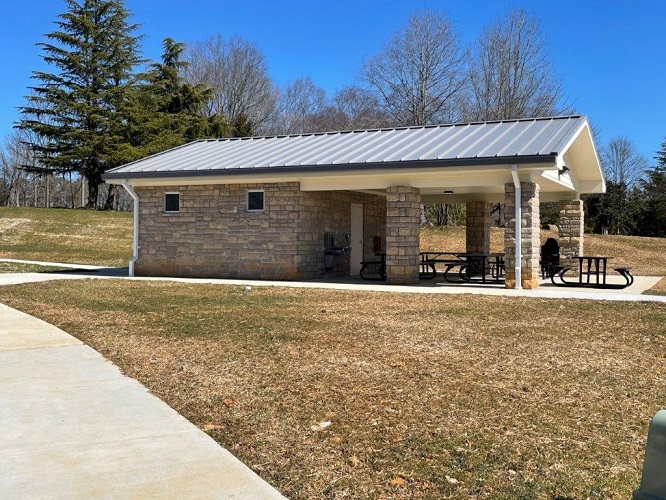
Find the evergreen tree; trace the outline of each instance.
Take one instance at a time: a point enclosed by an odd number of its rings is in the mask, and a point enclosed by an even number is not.
[[[37,44],[43,49],[43,60],[56,69],[53,73],[34,71],[32,77],[40,83],[30,89],[34,92],[27,97],[28,104],[20,109],[25,117],[17,124],[18,128],[34,131],[41,140],[30,145],[38,155],[41,167],[58,173],[77,172],[88,180],[88,207],[96,207],[101,174],[106,170],[122,164],[126,158],[125,138],[119,125],[125,121],[126,102],[133,86],[133,69],[139,62],[139,37],[134,35],[137,25],[128,23],[129,14],[122,0],[65,0],[67,11],[59,16],[55,23],[59,29],[46,35],[48,42]]]

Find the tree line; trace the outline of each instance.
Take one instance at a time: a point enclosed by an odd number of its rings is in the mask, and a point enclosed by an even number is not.
[[[375,54],[362,63],[356,80],[329,95],[306,74],[281,87],[270,79],[265,55],[255,43],[240,37],[211,36],[188,47],[172,39],[164,39],[162,56],[158,62],[142,60],[140,26],[132,22],[123,0],[64,0],[66,11],[55,20],[56,27],[39,46],[51,72],[36,71],[13,135],[6,140],[1,154],[0,203],[19,203],[32,188],[35,205],[40,192],[54,194],[45,185],[56,186],[59,182],[45,180],[54,176],[70,188],[56,191],[70,193],[63,205],[82,199],[87,207],[122,207],[115,189],[101,182],[103,171],[199,138],[291,134],[339,130],[552,116],[576,111],[568,102],[547,50],[546,39],[536,18],[526,10],[512,9],[484,29],[473,44],[464,46],[459,30],[446,14],[428,10],[412,14]],[[426,208],[424,218],[435,223],[455,223],[464,217],[464,208],[438,205]],[[609,201],[614,181],[609,181],[609,194],[585,203],[596,203],[600,214],[624,209],[624,205]],[[638,178],[624,178],[627,192],[633,192],[637,179],[651,183],[646,162]],[[614,141],[601,151],[611,154]],[[604,160],[604,169],[615,168],[611,162]],[[53,206],[52,200],[43,199],[44,206]],[[607,229],[615,232],[614,218]],[[620,232],[630,227],[622,222]]]

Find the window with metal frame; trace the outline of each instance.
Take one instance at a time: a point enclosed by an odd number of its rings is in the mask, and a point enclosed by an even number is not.
[[[265,194],[263,190],[252,190],[247,192],[247,211],[254,212],[259,212],[265,210]]]
[[[180,193],[176,192],[166,192],[164,198],[164,213],[178,213],[180,210]]]

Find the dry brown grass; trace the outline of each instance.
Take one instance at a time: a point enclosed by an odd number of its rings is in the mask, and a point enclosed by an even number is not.
[[[645,276],[666,276],[666,238],[656,238],[625,236],[586,234],[584,241],[584,250],[586,254],[612,256],[613,260],[609,261],[609,265],[615,266],[627,266],[631,267],[633,274]],[[465,227],[439,228],[421,227],[421,251],[465,251]],[[491,252],[504,252],[504,229],[492,227],[491,232]],[[541,230],[542,245],[548,237],[558,238],[558,233],[555,231]]]
[[[27,260],[117,266],[126,266],[131,255],[132,239],[132,215],[127,213],[80,210],[33,208],[18,208],[0,207],[0,258],[9,258]]]
[[[646,292],[645,291],[646,294],[657,295],[666,295],[666,278],[662,278],[658,283]]]
[[[88,280],[0,288],[0,300],[55,324],[90,344],[212,436],[290,498],[627,498],[639,482],[648,421],[666,399],[666,304],[601,302],[264,288],[252,288],[166,283]]]

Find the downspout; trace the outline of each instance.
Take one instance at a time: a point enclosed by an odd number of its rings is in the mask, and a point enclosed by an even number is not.
[[[139,252],[139,197],[133,189],[128,183],[126,179],[122,179],[121,183],[124,188],[133,199],[133,252],[132,257],[129,262],[129,276],[134,277],[134,263],[138,260]]]
[[[522,287],[521,265],[522,257],[522,225],[521,221],[522,217],[522,208],[521,206],[522,198],[520,181],[518,175],[517,165],[512,165],[511,172],[515,189],[515,269],[515,289],[519,291]]]

